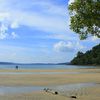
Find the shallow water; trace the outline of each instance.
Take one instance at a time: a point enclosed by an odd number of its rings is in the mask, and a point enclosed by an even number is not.
[[[84,88],[88,87],[92,87],[98,85],[95,83],[81,83],[77,84],[68,84],[64,85],[52,86],[45,87],[37,86],[25,86],[27,87],[23,86],[11,87],[7,86],[9,87],[5,86],[0,86],[0,95],[12,94],[16,94],[27,93],[35,91],[41,91],[45,88],[49,88],[62,93],[68,91],[72,91]]]
[[[20,86],[14,87],[4,86],[0,86],[0,95],[11,94],[17,94],[26,93],[34,91],[38,91],[43,90],[43,87],[37,86]]]
[[[35,64],[31,65],[26,65],[28,64],[24,65],[26,64],[21,65],[23,64],[17,66],[19,66],[19,69],[71,69],[84,68],[98,68],[95,66],[83,66],[69,65],[48,65],[50,64],[46,65],[33,65]],[[0,69],[16,69],[16,65],[0,65]],[[99,68],[100,68],[100,67],[99,66]]]
[[[94,83],[79,83],[75,84],[69,84],[56,86],[52,87],[52,89],[60,91],[68,91],[75,90],[88,87],[96,86],[98,84]]]
[[[1,75],[5,74],[3,75],[7,74],[12,75],[16,75],[29,74],[81,74],[81,72],[0,72],[0,76]]]
[[[87,88],[89,87],[100,86],[100,84],[94,83],[79,83],[77,84],[70,84],[62,85],[51,87],[49,88],[51,89],[58,92],[60,95],[69,97],[69,96],[73,95],[77,96],[84,95],[88,95]]]

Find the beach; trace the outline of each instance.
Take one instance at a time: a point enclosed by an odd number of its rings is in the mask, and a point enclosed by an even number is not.
[[[53,95],[55,94],[45,92],[43,89],[37,90],[35,91],[31,91],[24,93],[6,94],[2,94],[2,91],[0,95],[0,100],[57,100],[70,100],[75,99],[70,97],[73,95],[75,95],[77,100],[100,100],[100,69],[98,68],[93,69],[93,68],[90,69],[88,68],[84,69],[55,69],[51,70],[37,69],[28,70],[24,69],[25,70],[19,69],[21,70],[15,70],[1,69],[0,72],[0,87],[18,87],[25,86],[23,87],[33,86],[45,88],[45,87],[47,88],[51,86],[58,86],[63,85],[61,86],[68,84],[75,84],[90,83],[94,83],[97,85],[84,87],[81,90],[81,88],[77,90],[73,90],[66,92],[66,90],[63,94],[58,92],[59,94],[57,95]]]

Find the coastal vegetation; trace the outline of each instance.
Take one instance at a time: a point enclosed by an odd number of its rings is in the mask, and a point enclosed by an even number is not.
[[[96,36],[96,37],[100,38],[100,0],[74,0],[74,2],[73,2],[69,5],[69,9],[71,17],[70,16],[71,21],[70,19],[71,22],[70,27],[74,32],[79,34],[80,35],[80,39],[85,39],[91,34],[92,36]]]
[[[89,36],[91,35],[96,37],[100,38],[100,0],[74,0],[74,2],[73,2],[69,5],[70,19],[71,24],[70,25],[70,29],[74,31],[75,33],[79,34],[81,40],[84,39],[85,39]],[[71,62],[71,64],[78,65],[100,65],[100,44],[98,45],[92,48],[94,49],[90,50],[85,53],[79,51],[77,54],[77,55]]]
[[[79,51],[77,54],[77,55],[71,62],[71,64],[78,65],[100,65],[100,44],[92,48],[92,50],[89,50],[85,53]]]

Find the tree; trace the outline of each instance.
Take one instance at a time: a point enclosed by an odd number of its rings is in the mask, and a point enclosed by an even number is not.
[[[69,8],[70,13],[71,17],[70,18],[71,22],[70,27],[72,30],[80,35],[80,39],[86,39],[88,36],[90,34],[94,36],[98,36],[96,37],[100,38],[100,0],[74,0],[74,2],[70,4],[68,8]]]
[[[80,57],[85,53],[83,53],[79,51],[77,54],[78,57]]]
[[[87,53],[78,52],[76,57],[71,61],[71,64],[78,65],[100,65],[100,44],[96,46],[92,48],[93,49],[86,52]]]

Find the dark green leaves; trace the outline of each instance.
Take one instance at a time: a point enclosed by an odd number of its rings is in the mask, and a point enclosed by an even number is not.
[[[86,52],[87,53],[78,52],[76,57],[71,61],[71,64],[78,65],[100,65],[100,44],[96,46],[92,48],[93,49]]]
[[[71,16],[71,20],[70,20],[71,22],[70,27],[72,30],[80,35],[80,39],[84,39],[87,38],[88,34],[90,34],[94,36],[96,36],[100,38],[100,0],[75,0],[75,2],[70,4],[69,7],[70,14]]]

